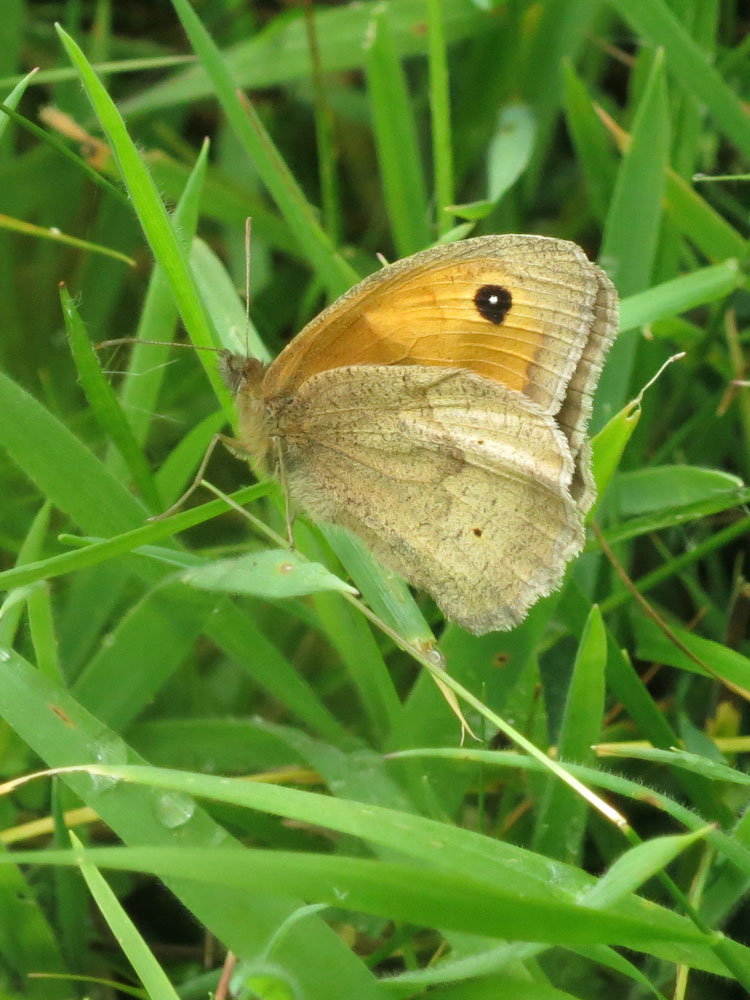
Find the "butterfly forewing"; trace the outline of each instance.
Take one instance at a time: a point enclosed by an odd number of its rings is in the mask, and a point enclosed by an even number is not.
[[[294,390],[306,378],[322,370],[354,364],[411,364],[468,369],[530,397],[549,413],[557,413],[596,319],[595,309],[603,273],[572,243],[539,237],[493,235],[421,252],[371,275],[313,320],[276,360],[267,374],[264,389],[267,398]],[[492,307],[493,292],[503,307]]]

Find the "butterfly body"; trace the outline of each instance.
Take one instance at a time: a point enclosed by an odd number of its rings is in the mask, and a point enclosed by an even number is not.
[[[339,524],[357,534],[384,563],[433,596],[446,615],[476,633],[515,626],[538,597],[559,586],[567,564],[584,546],[584,515],[594,500],[586,429],[593,389],[616,325],[614,290],[605,275],[573,244],[537,237],[500,236],[475,239],[415,255],[367,278],[312,321],[266,370],[256,361],[233,358],[226,366],[238,399],[241,439],[252,455],[267,462],[274,439],[278,444],[290,495],[315,519]]]

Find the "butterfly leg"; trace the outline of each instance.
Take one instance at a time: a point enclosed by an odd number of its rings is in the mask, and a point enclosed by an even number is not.
[[[172,515],[179,510],[200,485],[207,467],[216,445],[221,442],[234,456],[244,460],[248,459],[248,452],[239,440],[217,432],[213,437],[204,455],[193,481],[186,491],[166,510],[159,514],[149,517],[148,521],[157,521]]]
[[[277,455],[278,467],[278,477],[283,491],[285,506],[285,518],[287,533],[287,538],[290,550],[294,550],[295,546],[293,534],[294,515],[291,510],[290,501],[290,497],[282,448],[280,437],[274,437],[273,440]]]

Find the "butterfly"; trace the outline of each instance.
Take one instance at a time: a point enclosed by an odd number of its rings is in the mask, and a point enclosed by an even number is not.
[[[475,634],[517,626],[535,601],[560,586],[568,562],[584,547],[584,520],[595,496],[587,427],[600,371],[617,329],[617,295],[607,275],[571,242],[531,235],[503,235],[474,238],[429,249],[387,266],[361,281],[312,320],[267,367],[255,359],[224,353],[223,375],[237,398],[240,442],[260,463],[279,465],[292,500],[315,520],[344,526],[365,542],[381,562],[432,596],[445,615]]]

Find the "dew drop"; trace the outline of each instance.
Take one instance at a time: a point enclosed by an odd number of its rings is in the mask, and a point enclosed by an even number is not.
[[[107,766],[119,766],[127,763],[127,747],[115,734],[105,733],[94,741],[92,746],[93,755],[95,763]],[[101,792],[113,788],[122,780],[117,776],[93,774],[91,779],[95,792]]]
[[[175,829],[181,827],[191,819],[195,811],[196,805],[195,801],[191,796],[177,792],[168,792],[158,796],[156,803],[156,813],[160,822],[169,829]]]

